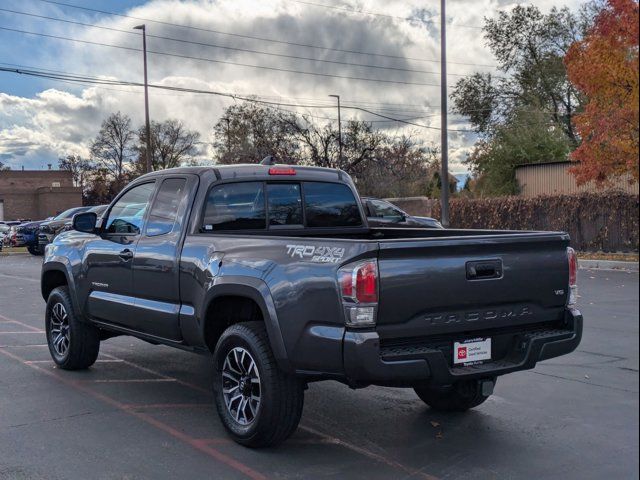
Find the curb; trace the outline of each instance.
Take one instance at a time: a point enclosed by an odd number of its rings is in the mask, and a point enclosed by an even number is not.
[[[622,261],[606,260],[595,260],[579,259],[578,261],[580,269],[591,269],[614,270],[619,270],[633,272],[639,272],[639,263],[637,262]]]

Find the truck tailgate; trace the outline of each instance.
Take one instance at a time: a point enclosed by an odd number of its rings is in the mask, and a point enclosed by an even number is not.
[[[568,235],[561,233],[524,232],[503,234],[411,240],[382,240],[379,244],[379,306],[376,329],[382,338],[414,337],[453,333],[468,334],[474,331],[556,321],[563,317],[568,291],[568,265],[566,249],[569,243]]]

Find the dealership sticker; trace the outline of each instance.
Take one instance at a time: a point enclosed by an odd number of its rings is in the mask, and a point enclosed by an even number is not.
[[[454,364],[473,365],[491,359],[491,338],[475,338],[473,339],[469,339],[462,342],[454,342],[453,361]]]

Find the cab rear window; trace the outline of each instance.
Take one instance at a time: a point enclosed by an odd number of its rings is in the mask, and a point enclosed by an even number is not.
[[[362,226],[362,221],[358,204],[350,188],[344,184],[317,182],[239,182],[214,186],[210,191],[205,208],[202,232],[275,229],[303,227],[314,228],[349,227]]]

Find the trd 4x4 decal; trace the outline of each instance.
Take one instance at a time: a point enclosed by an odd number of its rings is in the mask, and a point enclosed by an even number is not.
[[[317,263],[337,263],[341,261],[345,253],[345,249],[341,247],[305,245],[298,245],[291,244],[287,245],[286,244],[287,254],[292,257]]]

